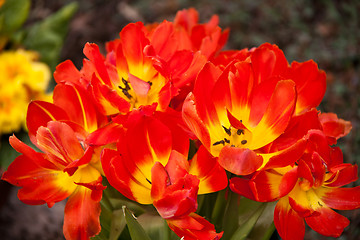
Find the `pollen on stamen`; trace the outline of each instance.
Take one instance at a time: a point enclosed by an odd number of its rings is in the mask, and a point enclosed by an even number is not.
[[[118,86],[122,91],[123,94],[129,99],[133,98],[132,97],[131,93],[130,95],[128,91],[130,88],[128,89],[126,88],[128,87],[124,88],[120,86]]]
[[[122,81],[125,86],[125,88],[120,88],[123,89],[130,90],[131,89],[129,84],[128,81],[123,78],[122,77]]]
[[[223,140],[221,140],[216,142],[212,145],[215,146],[220,144],[225,145],[225,141]]]
[[[231,136],[231,127],[227,128],[226,127],[222,125],[223,128],[226,133],[230,136]]]
[[[242,139],[241,144],[243,144],[243,145],[247,143],[247,140],[243,140]]]
[[[147,177],[146,179],[151,185],[152,183]]]
[[[238,134],[236,135],[239,135],[244,134],[244,130],[242,129],[238,129],[236,133]]]

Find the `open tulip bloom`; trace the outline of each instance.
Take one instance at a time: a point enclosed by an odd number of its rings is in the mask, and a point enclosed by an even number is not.
[[[79,71],[69,60],[59,64],[54,74],[57,85],[53,91],[53,102],[33,101],[28,105],[27,124],[30,139],[37,149],[29,147],[14,136],[10,136],[10,145],[22,155],[15,159],[1,178],[19,187],[18,198],[26,204],[47,204],[50,208],[57,202],[68,199],[65,208],[63,231],[66,239],[114,239],[130,237],[134,239],[148,239],[147,234],[131,213],[140,216],[148,211],[153,218],[163,218],[167,225],[159,227],[160,232],[170,228],[181,239],[242,239],[250,233],[261,213],[257,211],[244,222],[240,223],[242,204],[246,204],[239,197],[250,199],[254,202],[277,202],[272,217],[267,219],[268,227],[273,221],[281,239],[304,239],[305,224],[324,236],[339,237],[349,224],[349,220],[333,210],[352,210],[360,207],[360,187],[341,188],[357,180],[358,170],[356,165],[344,163],[341,149],[335,146],[338,140],[350,132],[352,123],[338,118],[334,113],[322,113],[316,109],[324,96],[326,88],[326,76],[314,61],[288,63],[283,53],[277,46],[268,43],[249,49],[222,51],[230,31],[218,27],[218,17],[214,15],[208,23],[198,23],[198,12],[192,8],[178,12],[173,22],[166,21],[149,25],[140,22],[128,24],[120,33],[120,38],[109,42],[104,56],[95,43],[85,44],[83,66]],[[116,213],[121,208],[124,215]]]

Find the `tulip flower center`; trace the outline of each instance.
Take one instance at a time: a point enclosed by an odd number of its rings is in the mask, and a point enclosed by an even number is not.
[[[223,125],[222,126],[222,130],[219,137],[218,135],[212,142],[212,149],[216,152],[220,152],[222,148],[223,147],[227,145],[234,147],[245,148],[249,148],[252,137],[252,133],[247,129],[245,128],[241,128],[239,129],[232,126],[227,127]]]
[[[131,104],[132,108],[137,108],[143,105],[150,105],[155,102],[159,102],[159,93],[166,82],[166,79],[162,75],[158,74],[147,76],[139,77],[128,73],[128,77],[126,79],[122,77],[119,85],[118,86],[118,92],[120,96],[121,96]]]

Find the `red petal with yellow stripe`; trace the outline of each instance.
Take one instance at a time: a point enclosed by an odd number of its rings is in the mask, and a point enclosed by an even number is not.
[[[84,127],[85,131],[89,133],[95,131],[98,127],[98,122],[101,123],[98,119],[99,114],[97,112],[94,106],[94,104],[91,100],[91,96],[83,89],[75,85],[58,84],[54,90],[53,96],[55,105],[65,109],[68,114],[70,120]],[[104,116],[101,122],[105,122]]]
[[[53,121],[68,120],[69,118],[67,113],[61,108],[51,103],[46,102],[42,101],[34,101],[29,104],[27,114],[27,121],[26,121],[29,132],[29,136],[31,141],[36,145],[36,133],[39,127],[42,126],[46,126],[49,121]]]
[[[66,239],[71,239],[75,240],[80,239],[89,239],[99,233],[101,229],[99,216],[101,211],[100,202],[102,195],[102,189],[98,190],[92,190],[83,186],[78,186],[75,192],[71,195],[66,204],[65,208],[64,221],[63,231]],[[97,182],[101,183],[101,177]]]
[[[276,200],[288,194],[294,187],[298,179],[298,170],[295,166],[295,168],[289,168],[288,171],[281,169],[278,173],[275,169],[263,171],[256,172],[249,180],[241,178],[235,177],[230,179],[230,186],[231,190],[246,197],[262,202],[268,202]],[[281,172],[283,171],[286,171],[284,175]]]
[[[277,204],[275,208],[274,215],[274,223],[277,230],[281,238],[285,240],[303,240],[305,233],[305,227],[304,220],[292,209],[288,203],[288,199],[283,197]]]
[[[360,208],[360,186],[356,186],[358,187],[350,188],[326,188],[322,189],[323,193],[321,199],[328,207],[339,210],[350,210]]]
[[[200,181],[199,186],[199,194],[204,194],[219,191],[223,189],[228,185],[228,181],[227,176],[225,171],[219,164],[216,158],[211,156],[204,146],[200,146],[196,154],[190,162],[189,173],[197,176]]]
[[[318,69],[317,64],[312,60],[305,62],[301,63],[295,62],[292,63],[290,68],[289,75],[285,76],[294,81],[296,85],[298,94],[295,113],[297,115],[306,111],[319,105],[321,101],[324,96],[326,89],[326,75],[324,71]]]
[[[342,233],[344,229],[344,228],[348,226],[350,222],[347,218],[326,207],[323,207],[318,209],[318,210],[320,214],[311,216],[306,218],[305,217],[306,222],[312,229],[321,234],[325,236],[334,237],[339,237]]]
[[[12,184],[20,187],[18,194],[19,199],[25,203],[33,205],[37,205],[47,203],[50,208],[52,206],[57,202],[61,201],[68,197],[76,187],[74,183],[68,180],[68,175],[45,158],[45,154],[36,152],[31,148],[23,143],[14,136],[9,138],[11,145],[18,151],[23,154],[15,159],[2,176],[2,180],[8,181]]]

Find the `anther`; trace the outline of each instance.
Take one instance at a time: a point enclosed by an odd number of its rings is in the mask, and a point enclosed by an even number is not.
[[[152,183],[147,177],[146,179],[151,185]]]
[[[247,140],[243,140],[242,139],[241,144],[243,144],[243,145],[247,143]]]
[[[123,78],[122,77],[122,81],[125,86],[125,87],[126,90],[130,90],[131,89],[129,84],[128,81]],[[120,88],[123,89],[125,88]]]
[[[236,135],[239,135],[244,134],[244,130],[242,129],[238,129],[236,133],[238,134]]]
[[[129,94],[128,90],[131,88],[127,89],[120,86],[118,86],[122,91],[123,94],[129,99],[133,98],[132,97],[131,94]]]
[[[231,136],[231,128],[229,128],[231,127],[227,128],[222,125],[221,125],[227,134],[227,135]]]
[[[216,142],[212,145],[215,146],[221,144],[225,145],[225,141],[223,140],[221,140]]]
[[[147,81],[147,82],[150,86],[151,87],[152,86],[152,82],[151,81]]]
[[[231,141],[226,138],[224,138],[225,143],[231,143],[229,142]]]

